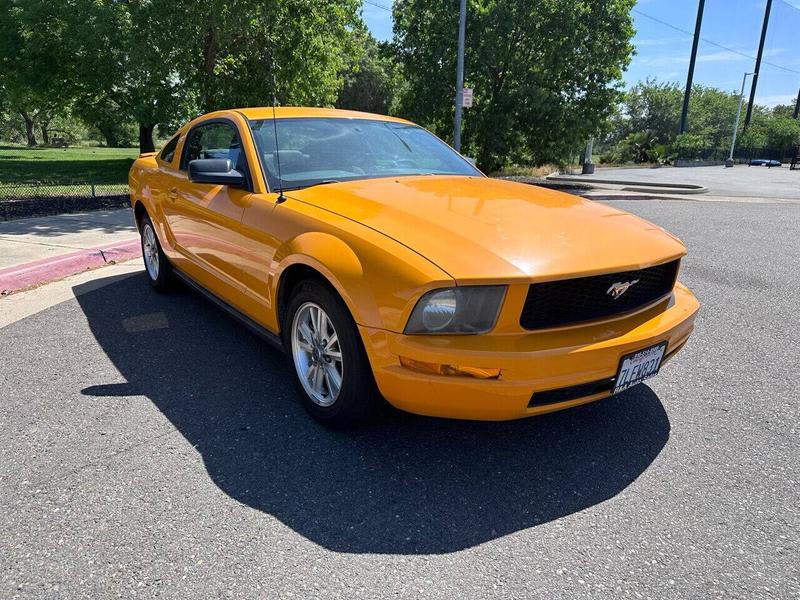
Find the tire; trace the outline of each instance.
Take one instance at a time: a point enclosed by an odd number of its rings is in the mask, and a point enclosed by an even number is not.
[[[174,289],[175,280],[172,267],[162,250],[149,215],[145,214],[141,220],[140,229],[142,255],[146,273],[148,280],[153,288],[160,292],[166,292]]]
[[[372,371],[355,323],[344,303],[330,287],[312,278],[299,283],[291,294],[282,327],[282,335],[288,363],[304,407],[313,418],[327,426],[337,428],[348,428],[368,421],[375,417],[379,404],[379,396]],[[319,309],[323,314],[322,327],[315,323]]]

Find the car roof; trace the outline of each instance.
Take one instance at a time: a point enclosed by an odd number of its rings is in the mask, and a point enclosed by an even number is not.
[[[297,118],[301,117],[320,118],[341,118],[364,119],[379,120],[406,123],[410,122],[400,118],[366,112],[327,108],[301,107],[275,107],[274,114],[276,118]],[[250,108],[231,109],[241,114],[250,120],[269,119],[273,118],[273,107],[252,107]]]

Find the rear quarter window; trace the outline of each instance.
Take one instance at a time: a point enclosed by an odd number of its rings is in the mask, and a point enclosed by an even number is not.
[[[160,159],[163,161],[171,164],[173,162],[176,150],[180,135],[178,134],[173,137],[164,147],[161,151],[159,155]]]

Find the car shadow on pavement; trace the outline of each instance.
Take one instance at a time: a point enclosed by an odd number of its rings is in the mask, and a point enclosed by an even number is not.
[[[615,398],[529,420],[501,423],[453,421],[395,413],[373,425],[352,431],[330,431],[314,423],[301,409],[282,355],[199,296],[186,291],[164,296],[152,291],[142,273],[81,294],[81,285],[74,290],[96,340],[128,383],[95,383],[82,391],[91,396],[146,396],[201,454],[210,477],[229,497],[275,517],[311,541],[334,551],[357,553],[443,553],[461,550],[592,507],[619,494],[653,462],[668,440],[671,425],[656,394],[643,384]]]

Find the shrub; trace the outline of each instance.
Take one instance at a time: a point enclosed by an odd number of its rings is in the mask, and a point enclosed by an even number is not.
[[[650,162],[652,153],[657,141],[650,131],[641,131],[628,134],[620,143],[619,148],[620,157],[623,162],[645,163]]]
[[[670,152],[680,158],[695,158],[703,149],[707,147],[707,140],[702,136],[695,134],[688,133],[678,134],[670,147]]]
[[[768,146],[779,148],[785,148],[790,147],[800,142],[800,123],[796,120],[790,117],[776,117],[768,122],[765,129],[766,141]]]

